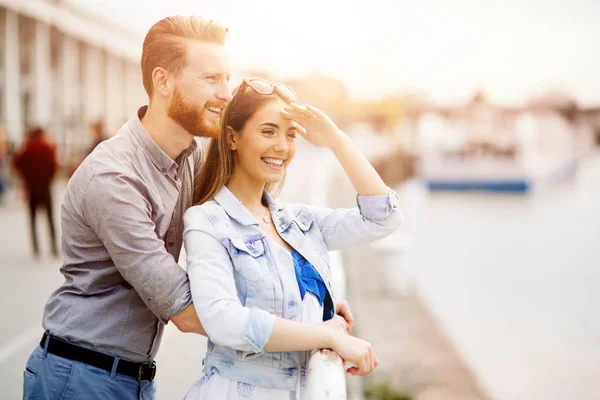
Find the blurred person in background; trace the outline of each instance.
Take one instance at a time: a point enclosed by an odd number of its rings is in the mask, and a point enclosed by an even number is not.
[[[184,214],[184,240],[193,302],[209,338],[204,365],[204,375],[188,392],[186,399],[195,400],[256,398],[266,400],[308,399],[307,380],[309,350],[331,348],[343,358],[357,364],[348,371],[357,375],[367,375],[379,364],[371,344],[348,334],[350,324],[336,313],[336,303],[332,295],[328,252],[374,241],[394,231],[402,221],[396,194],[384,182],[348,136],[326,115],[317,108],[295,105],[296,93],[288,86],[259,79],[243,80],[225,111],[220,136],[211,139],[195,192],[196,205]],[[345,209],[318,208],[300,204],[287,204],[276,197],[283,184],[287,168],[295,156],[297,134],[314,144],[331,149],[358,193],[356,207]]]
[[[89,131],[91,135],[91,142],[89,146],[82,150],[84,151],[74,153],[70,158],[67,163],[66,169],[66,173],[68,177],[72,176],[75,171],[87,156],[92,153],[95,148],[102,142],[107,139],[107,135],[105,134],[104,125],[102,121],[98,121],[93,123],[89,127]]]
[[[37,209],[41,208],[45,211],[48,221],[51,251],[52,255],[58,257],[58,251],[56,237],[56,232],[54,224],[51,186],[58,168],[55,146],[47,139],[45,131],[40,127],[34,127],[28,132],[26,141],[13,157],[13,165],[18,175],[22,179],[28,201],[31,236],[34,257],[39,257],[39,246],[36,225],[36,217]]]
[[[197,17],[167,17],[150,28],[144,40],[141,61],[143,83],[149,98],[149,105],[143,107],[113,136],[87,156],[70,179],[61,209],[63,265],[60,269],[66,281],[53,292],[45,307],[42,324],[45,330],[27,363],[24,373],[24,399],[154,399],[156,365],[153,360],[158,351],[165,325],[170,321],[181,331],[205,334],[193,306],[187,274],[177,263],[182,243],[183,213],[191,204],[195,171],[202,161],[202,149],[194,138],[218,136],[221,111],[232,97],[228,84],[230,69],[224,47],[227,29],[212,21]]]
[[[6,176],[6,166],[8,162],[9,152],[8,138],[5,131],[4,126],[0,125],[0,204],[2,204],[7,187]]]
[[[102,142],[107,139],[104,129],[104,124],[100,121],[91,124],[90,128],[92,135],[92,142],[89,148],[88,148],[86,156],[92,153],[93,150]]]

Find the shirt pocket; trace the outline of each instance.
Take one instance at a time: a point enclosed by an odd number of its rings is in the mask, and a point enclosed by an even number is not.
[[[265,249],[262,238],[253,240],[245,241],[238,238],[233,238],[228,240],[230,241],[230,254],[235,270],[245,279],[251,283],[258,281],[266,272],[266,268],[264,265],[264,259]]]
[[[314,216],[309,212],[303,209],[298,212],[299,213],[295,216],[294,221],[301,231],[305,233],[311,230],[313,226],[314,222]]]
[[[328,265],[328,250],[321,232],[316,223],[313,214],[303,209],[298,213],[294,219],[294,221],[304,236],[304,240],[310,240],[310,248],[322,257]]]

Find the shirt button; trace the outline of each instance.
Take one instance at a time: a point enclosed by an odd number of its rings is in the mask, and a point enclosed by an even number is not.
[[[164,173],[168,172],[167,171],[167,169],[166,168],[162,168],[161,172],[162,171]]]
[[[179,179],[177,175],[176,175],[173,177],[175,181],[179,181],[177,180]]]

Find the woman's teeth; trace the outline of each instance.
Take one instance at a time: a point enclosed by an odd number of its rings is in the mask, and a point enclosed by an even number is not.
[[[282,166],[283,164],[283,160],[279,159],[271,158],[262,158],[263,161],[268,165],[272,167],[276,167],[277,168]]]

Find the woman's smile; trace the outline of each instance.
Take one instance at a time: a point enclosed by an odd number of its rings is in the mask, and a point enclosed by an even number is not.
[[[263,157],[261,158],[264,164],[269,168],[274,170],[281,171],[283,168],[283,164],[284,166],[285,159],[279,158],[267,157]]]

